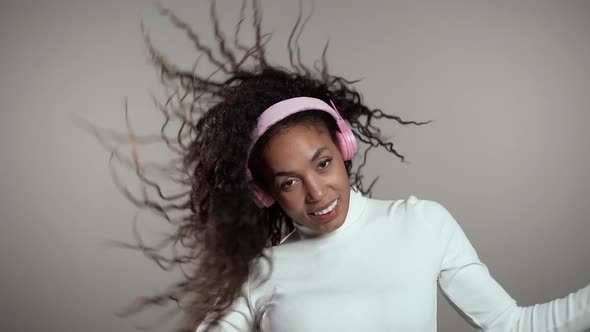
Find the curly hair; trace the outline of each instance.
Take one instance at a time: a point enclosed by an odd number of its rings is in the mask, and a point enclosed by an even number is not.
[[[389,119],[403,125],[421,125],[429,122],[404,121],[399,117],[365,105],[360,94],[352,86],[355,82],[330,73],[326,59],[327,43],[313,69],[301,63],[298,39],[309,16],[303,21],[300,13],[288,40],[289,68],[272,65],[267,58],[266,47],[271,35],[262,33],[261,12],[258,2],[243,0],[232,46],[221,31],[214,2],[211,0],[211,19],[217,47],[205,45],[194,31],[171,10],[158,5],[159,12],[177,28],[185,33],[201,56],[205,56],[214,69],[210,74],[201,74],[197,69],[183,70],[174,65],[155,47],[142,23],[142,30],[152,63],[160,70],[162,84],[171,90],[165,101],[156,103],[165,118],[158,137],[178,157],[164,169],[173,181],[187,190],[174,195],[164,195],[161,184],[148,176],[147,165],[140,162],[137,151],[138,145],[154,143],[153,136],[138,137],[128,126],[127,143],[131,144],[133,158],[124,159],[114,147],[110,159],[122,161],[133,168],[143,186],[142,196],[135,195],[115,176],[115,183],[136,206],[156,212],[172,224],[175,230],[160,243],[148,247],[137,235],[136,244],[125,246],[140,250],[167,271],[178,267],[184,272],[184,279],[157,295],[140,298],[124,315],[143,310],[152,305],[165,305],[176,302],[184,316],[178,331],[192,331],[206,319],[214,326],[237,297],[252,268],[252,262],[259,258],[266,259],[263,249],[276,245],[294,226],[277,203],[268,208],[260,208],[253,202],[245,174],[246,167],[250,167],[255,180],[260,181],[257,164],[261,163],[259,152],[273,135],[286,126],[303,122],[326,126],[335,142],[337,127],[332,119],[321,112],[309,111],[290,116],[275,126],[258,141],[250,161],[246,160],[252,132],[256,127],[258,117],[266,108],[284,99],[301,96],[313,97],[334,103],[364,149],[360,163],[355,168],[350,160],[346,162],[350,183],[368,195],[375,181],[365,188],[361,169],[366,163],[368,150],[380,147],[404,160],[404,156],[396,151],[393,143],[383,138],[379,128],[372,122],[376,119]],[[238,37],[250,2],[255,40],[253,45],[244,45]],[[158,252],[168,247],[173,249],[172,257],[166,257]],[[174,123],[179,126],[171,138],[166,132]],[[156,193],[156,198],[150,197],[149,192]]]

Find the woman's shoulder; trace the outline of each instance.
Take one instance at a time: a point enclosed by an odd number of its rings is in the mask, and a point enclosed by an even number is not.
[[[366,219],[378,224],[396,226],[415,229],[419,231],[423,230],[430,234],[438,234],[444,229],[451,227],[455,227],[456,222],[445,206],[437,200],[425,198],[420,198],[415,195],[410,195],[405,198],[399,199],[390,199],[368,198]]]
[[[418,237],[424,237],[426,243],[431,243],[434,248],[436,243],[444,243],[450,234],[460,227],[453,217],[444,205],[435,199],[420,198],[415,195],[410,195],[405,198],[399,199],[369,199],[369,213],[367,216],[370,223],[376,225],[376,229],[386,232],[392,230],[389,234],[395,233],[400,234],[413,234]]]
[[[412,194],[405,198],[394,199],[372,198],[367,198],[370,212],[383,212],[383,210],[387,211],[387,214],[399,216],[400,215],[420,217],[431,217],[448,213],[447,209],[442,204],[436,200],[421,198],[419,198],[415,195]]]

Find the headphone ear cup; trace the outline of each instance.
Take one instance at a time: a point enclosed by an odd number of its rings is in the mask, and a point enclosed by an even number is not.
[[[246,177],[249,188],[252,195],[253,200],[257,206],[262,208],[269,207],[274,204],[275,201],[273,197],[260,187],[254,180],[250,170],[246,168]]]
[[[352,130],[342,117],[333,101],[331,99],[330,102],[332,108],[336,114],[334,117],[336,121],[339,131],[337,134],[339,144],[339,148],[343,157],[343,160],[347,161],[352,160],[357,150],[357,143],[356,139]]]
[[[335,135],[337,135],[338,142],[338,146],[343,159],[344,160],[350,160],[349,157],[349,151],[347,145],[345,141],[344,135],[341,133],[339,132]]]
[[[251,193],[252,193],[254,202],[260,207],[269,207],[274,204],[275,201],[274,198],[261,188],[253,181],[251,183],[250,181]]]
[[[337,132],[337,136],[339,144],[339,148],[343,158],[343,160],[347,161],[352,159],[357,150],[357,145],[356,140],[352,132],[350,131],[345,133]]]

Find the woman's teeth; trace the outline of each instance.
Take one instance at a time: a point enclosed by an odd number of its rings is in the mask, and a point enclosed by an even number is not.
[[[336,207],[338,200],[335,200],[332,204],[325,209],[322,210],[317,212],[313,212],[312,214],[317,216],[322,215],[323,215],[330,212]]]

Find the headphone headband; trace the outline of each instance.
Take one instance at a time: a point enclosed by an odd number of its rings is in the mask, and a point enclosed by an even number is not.
[[[317,98],[305,97],[295,97],[278,102],[266,109],[258,118],[258,124],[252,135],[252,141],[248,151],[248,156],[256,143],[267,130],[275,124],[291,115],[302,111],[311,110],[319,110],[327,112],[331,114],[340,126],[340,121],[344,121],[343,120],[339,113],[325,102]]]

